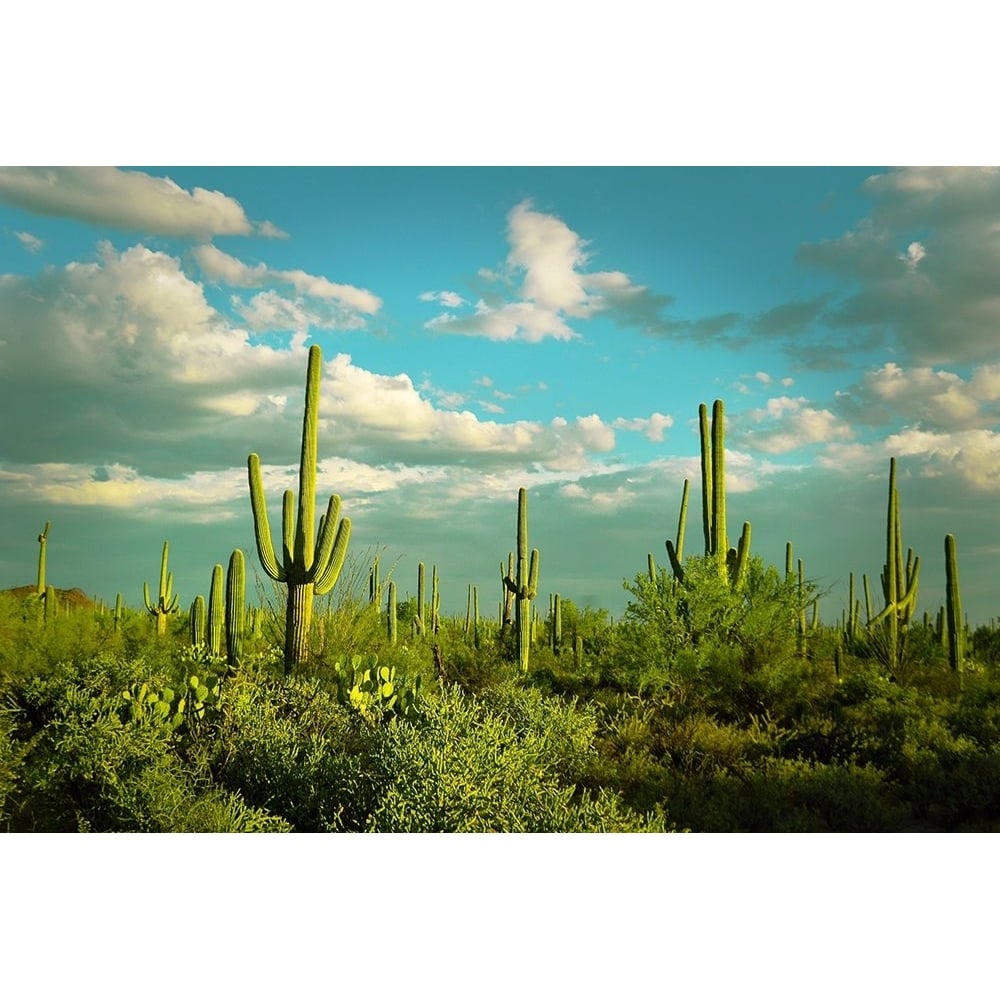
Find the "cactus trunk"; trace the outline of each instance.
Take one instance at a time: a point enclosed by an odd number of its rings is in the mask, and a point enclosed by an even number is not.
[[[956,539],[952,534],[947,534],[945,538],[946,598],[946,616],[948,652],[950,668],[956,672],[961,671],[964,658],[964,626],[959,582]]]
[[[260,563],[269,577],[287,586],[285,656],[285,673],[307,662],[309,653],[308,635],[312,617],[313,595],[329,593],[339,577],[348,548],[351,526],[350,518],[339,519],[341,499],[336,493],[330,497],[326,513],[320,518],[318,529],[314,534],[319,396],[322,356],[319,346],[309,348],[299,474],[299,489],[297,515],[293,491],[286,490],[283,499],[282,562],[277,561],[268,521],[259,455],[248,455],[248,473],[256,542]]]

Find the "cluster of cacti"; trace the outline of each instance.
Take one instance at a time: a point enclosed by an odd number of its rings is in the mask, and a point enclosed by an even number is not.
[[[723,401],[716,399],[713,405],[710,427],[707,406],[703,402],[699,407],[699,418],[702,488],[702,518],[706,557],[712,558],[716,563],[720,577],[735,591],[744,587],[748,568],[751,539],[751,524],[745,521],[737,548],[729,548],[726,523],[725,451],[725,417]],[[684,574],[682,561],[688,496],[688,483],[686,479],[676,540],[666,540],[666,548],[674,575],[679,582],[683,582]]]
[[[354,655],[349,658],[339,657],[332,663],[342,701],[359,711],[365,718],[371,719],[377,714],[390,712],[402,718],[413,719],[417,714],[421,683],[420,675],[416,676],[411,685],[397,686],[395,666],[378,666],[378,655],[373,653],[366,656]]]
[[[197,595],[191,605],[189,621],[191,646],[205,645],[209,654],[217,659],[223,657],[223,639],[225,639],[225,655],[228,665],[233,668],[237,667],[241,659],[247,620],[245,601],[245,558],[241,549],[235,549],[231,555],[226,573],[225,596],[223,600],[222,566],[218,563],[213,567],[207,609],[203,595]]]
[[[518,493],[516,578],[509,574],[503,578],[504,587],[514,601],[517,654],[520,667],[525,673],[528,669],[531,639],[531,602],[537,594],[539,563],[539,551],[532,548],[529,562],[528,549],[527,493],[523,487]]]
[[[283,497],[283,559],[278,563],[272,542],[262,481],[259,455],[253,453],[248,456],[248,473],[256,543],[261,564],[270,578],[287,586],[284,662],[286,673],[308,661],[310,629],[314,596],[329,592],[338,579],[348,548],[351,526],[350,518],[339,519],[340,497],[332,494],[326,512],[319,520],[318,534],[314,534],[320,381],[322,356],[319,346],[313,345],[309,349],[299,475],[298,511],[296,516],[294,491],[286,490]]]
[[[119,717],[124,724],[132,723],[164,725],[176,732],[183,727],[194,728],[206,718],[206,714],[218,707],[221,697],[221,681],[216,675],[208,675],[203,677],[193,674],[188,677],[183,690],[176,692],[168,686],[161,691],[154,690],[146,681],[122,692],[123,705],[119,712]]]
[[[144,580],[143,587],[144,604],[147,610],[155,618],[157,634],[161,636],[166,635],[168,615],[176,613],[180,599],[173,591],[173,574],[168,571],[169,543],[165,541],[162,549],[158,597],[155,604],[151,601],[148,584]]]

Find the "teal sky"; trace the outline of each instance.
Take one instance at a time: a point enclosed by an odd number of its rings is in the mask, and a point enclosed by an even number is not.
[[[438,565],[445,611],[464,611],[467,584],[477,584],[486,611],[499,599],[498,563],[513,546],[517,489],[529,489],[531,544],[542,550],[540,589],[621,612],[627,597],[621,582],[644,570],[648,551],[663,563],[686,475],[697,490],[697,405],[722,397],[727,406],[730,535],[751,520],[755,551],[779,565],[788,539],[822,590],[821,617],[840,617],[849,571],[879,579],[889,456],[899,459],[904,542],[923,557],[919,609],[934,612],[943,598],[944,533],[957,535],[965,607],[975,623],[997,614],[993,566],[1000,548],[995,511],[1000,490],[1000,298],[1000,172],[994,169],[870,167],[844,168],[0,168],[0,509],[7,541],[0,551],[0,587],[34,582],[38,531],[50,520],[49,582],[139,604],[143,580],[155,584],[165,538],[183,605],[208,589],[212,566],[241,546],[257,567],[244,465],[251,450],[263,458],[274,524],[298,449],[306,349],[317,342],[324,351],[321,500],[338,491],[354,524],[352,551],[362,561],[379,549],[403,593],[415,590],[417,561]],[[698,551],[699,524],[690,518],[687,550]]]

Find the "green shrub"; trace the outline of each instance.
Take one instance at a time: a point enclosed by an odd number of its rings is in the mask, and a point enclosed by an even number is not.
[[[368,830],[392,832],[539,832],[664,830],[666,821],[661,810],[645,818],[624,805],[616,794],[604,790],[593,796],[568,783],[594,753],[592,743],[596,721],[591,713],[510,687],[487,692],[487,697],[472,700],[453,688],[428,704],[426,721],[416,726],[394,720],[376,732],[365,771],[379,786],[378,804],[369,821]]]

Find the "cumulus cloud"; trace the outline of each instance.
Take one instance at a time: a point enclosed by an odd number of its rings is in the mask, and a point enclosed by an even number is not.
[[[892,361],[865,373],[861,381],[838,393],[837,404],[839,411],[855,424],[877,425],[898,422],[948,430],[978,426],[996,421],[1000,416],[1000,410],[996,405],[1000,400],[1000,365],[982,365],[974,368],[971,378],[965,379],[951,371],[924,366],[904,368]]]
[[[496,289],[478,298],[472,312],[447,312],[430,319],[425,325],[436,332],[477,336],[500,341],[518,340],[537,342],[547,338],[570,340],[580,336],[570,323],[603,314],[621,324],[638,326],[646,332],[659,334],[681,330],[697,334],[697,328],[689,323],[665,320],[660,313],[674,301],[634,283],[624,271],[588,271],[591,260],[588,242],[555,215],[536,210],[529,199],[517,204],[507,215],[508,254],[501,269],[480,268],[477,275]],[[465,303],[455,292],[424,292],[420,297],[423,301],[439,303],[454,310]]]
[[[166,236],[203,238],[218,235],[279,235],[280,231],[271,223],[252,224],[238,201],[222,193],[197,187],[189,192],[167,177],[156,177],[140,171],[127,171],[112,167],[0,167],[0,201],[42,215],[67,217],[93,224]]]
[[[646,418],[616,418],[612,426],[617,429],[622,429],[641,433],[649,440],[653,442],[660,442],[664,440],[664,431],[674,425],[673,417],[656,412]]]
[[[805,446],[852,438],[854,434],[850,426],[828,410],[814,408],[805,397],[770,397],[764,407],[748,411],[733,420],[732,439],[743,447],[769,454],[781,454],[794,451]]]
[[[996,331],[1000,323],[1000,298],[996,294],[996,276],[1000,267],[1000,172],[997,168],[900,168],[868,178],[862,189],[874,202],[869,216],[840,238],[801,246],[799,260],[850,281],[856,289],[825,309],[824,321],[840,328],[889,332],[918,365],[986,361],[995,353]]]
[[[354,313],[372,315],[381,308],[381,300],[370,291],[346,284],[336,283],[324,277],[297,270],[272,269],[263,264],[250,265],[208,243],[194,248],[193,256],[207,279],[238,288],[260,288],[267,284],[288,284],[304,298],[332,302],[342,307],[344,317]]]

